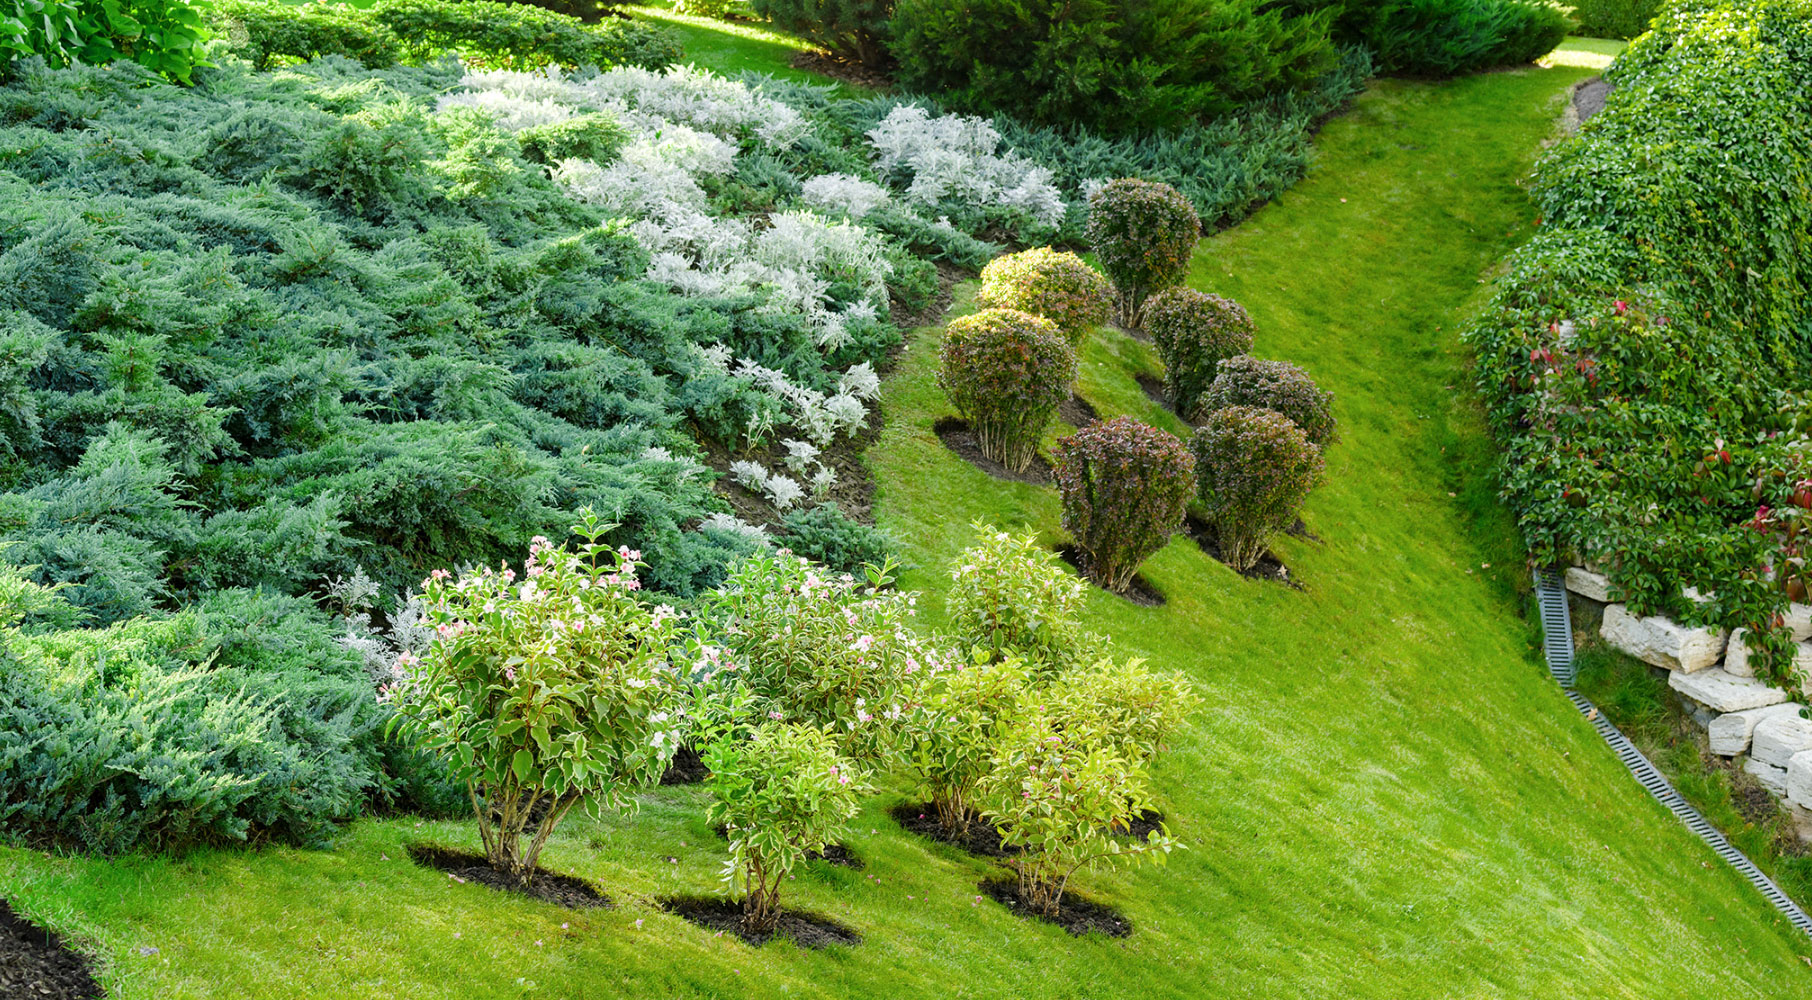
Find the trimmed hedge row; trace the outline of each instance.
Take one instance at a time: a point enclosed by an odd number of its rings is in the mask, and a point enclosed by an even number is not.
[[[1748,627],[1760,636],[1764,661],[1784,664],[1785,637],[1770,632],[1789,597],[1804,598],[1807,583],[1798,539],[1812,507],[1803,404],[1812,382],[1812,11],[1812,0],[1680,0],[1661,12],[1654,31],[1633,43],[1606,77],[1617,87],[1605,109],[1540,162],[1533,190],[1545,223],[1537,237],[1514,256],[1490,306],[1466,337],[1478,356],[1480,390],[1501,447],[1504,492],[1538,561],[1596,559],[1628,595],[1635,611]],[[1717,596],[1703,607],[1681,599],[1682,584]]]

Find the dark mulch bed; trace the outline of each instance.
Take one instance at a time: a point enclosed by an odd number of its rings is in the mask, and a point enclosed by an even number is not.
[[[854,870],[861,870],[866,867],[865,862],[844,844],[828,844],[823,852],[809,851],[805,855],[808,861],[820,861],[836,866]],[[721,826],[713,827],[713,832],[721,839],[727,839],[727,830]]]
[[[1145,841],[1151,833],[1159,830],[1164,818],[1164,813],[1155,810],[1145,809],[1131,823],[1128,829],[1115,835],[1141,841]]]
[[[16,916],[5,901],[0,901],[0,998],[24,1000],[31,997],[43,1000],[92,1000],[106,995],[94,978],[88,959],[66,948],[58,936],[39,928]]]
[[[1060,405],[1058,411],[1060,419],[1078,429],[1084,428],[1097,421],[1099,417],[1097,410],[1085,399],[1075,395]]]
[[[1172,412],[1168,393],[1161,378],[1143,373],[1135,376],[1137,382],[1151,401],[1161,408],[1168,412]]]
[[[573,909],[604,908],[612,905],[607,895],[581,879],[537,868],[533,880],[526,886],[507,873],[494,869],[482,855],[431,845],[413,845],[408,850],[411,859],[420,865],[443,871],[459,882],[480,884],[498,890],[518,893],[538,900]]]
[[[1040,920],[1060,926],[1075,937],[1098,931],[1112,937],[1128,937],[1132,931],[1132,922],[1109,906],[1086,899],[1071,891],[1065,891],[1056,917],[1027,909],[1021,902],[1017,881],[989,880],[981,883],[978,887],[983,894],[1003,904],[1020,916]]]
[[[906,802],[892,808],[891,815],[902,828],[911,833],[954,846],[976,856],[986,858],[1003,858],[1018,853],[1017,849],[1003,846],[997,830],[987,823],[978,821],[971,824],[967,836],[959,838],[946,835],[936,816],[934,807],[929,803]]]
[[[1041,455],[1036,457],[1031,467],[1023,472],[1015,472],[982,454],[977,438],[963,419],[945,416],[934,423],[933,430],[948,449],[994,478],[1037,485],[1048,485],[1052,480],[1051,464]]]
[[[1126,592],[1113,594],[1138,605],[1148,607],[1161,607],[1167,602],[1165,596],[1140,574],[1135,574]],[[1064,545],[1057,549],[1058,555],[1081,575],[1082,569],[1080,551],[1074,545]]]
[[[1613,87],[1601,77],[1595,77],[1577,85],[1574,90],[1573,103],[1577,119],[1583,123],[1603,108]]]
[[[707,780],[711,775],[695,748],[689,746],[681,746],[660,779],[660,784],[664,786],[695,784]]]
[[[790,65],[794,68],[818,73],[843,83],[879,90],[892,89],[893,80],[884,72],[855,63],[839,59],[827,53],[818,51],[804,51],[796,54],[790,59]]]
[[[820,915],[794,910],[782,910],[776,930],[768,934],[751,934],[743,927],[741,904],[722,897],[680,897],[661,901],[662,908],[697,925],[722,932],[731,932],[749,944],[759,946],[774,936],[788,937],[801,947],[815,949],[833,945],[856,945],[863,939],[856,931]]]
[[[1288,569],[1275,554],[1268,550],[1252,568],[1238,571],[1245,578],[1280,583],[1298,590],[1306,589],[1290,573]],[[1207,523],[1192,516],[1186,521],[1185,530],[1205,553],[1224,563],[1214,532]],[[1318,541],[1304,527],[1303,536]]]

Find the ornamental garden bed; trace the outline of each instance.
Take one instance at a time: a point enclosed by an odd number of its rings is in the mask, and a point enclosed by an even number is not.
[[[1289,569],[1273,551],[1267,550],[1257,563],[1247,570],[1235,570],[1248,579],[1280,583],[1297,590],[1305,590],[1301,582],[1290,575]],[[1204,520],[1191,516],[1185,523],[1184,531],[1192,538],[1203,552],[1220,562],[1226,564],[1212,528]],[[1315,540],[1299,520],[1288,533]]]
[[[1144,607],[1162,607],[1166,602],[1165,596],[1141,574],[1135,574],[1125,593],[1114,593],[1096,585],[1098,589]],[[1083,572],[1080,552],[1074,545],[1062,545],[1056,551],[1065,563],[1077,570],[1079,574]]]

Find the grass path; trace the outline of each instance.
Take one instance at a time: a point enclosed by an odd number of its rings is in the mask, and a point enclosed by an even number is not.
[[[787,886],[788,903],[831,914],[867,935],[860,947],[804,953],[783,942],[755,951],[658,911],[660,896],[712,891],[722,857],[694,789],[651,792],[637,819],[569,822],[550,844],[544,862],[605,886],[618,908],[578,915],[460,884],[404,860],[405,845],[423,837],[471,845],[470,823],[360,822],[334,851],[201,852],[185,858],[102,861],[0,849],[0,894],[106,960],[104,979],[116,1000],[160,998],[1054,997],[1780,997],[1812,994],[1807,943],[1632,782],[1541,672],[1515,588],[1521,562],[1491,504],[1483,440],[1464,400],[1454,325],[1478,293],[1480,275],[1528,230],[1530,207],[1516,185],[1581,67],[1559,66],[1429,85],[1382,82],[1322,133],[1311,177],[1248,223],[1203,244],[1191,280],[1244,301],[1260,325],[1259,353],[1298,361],[1335,392],[1344,434],[1306,518],[1323,543],[1287,540],[1279,548],[1309,588],[1301,593],[1237,578],[1179,538],[1146,568],[1170,604],[1145,610],[1099,594],[1090,614],[1127,647],[1192,674],[1212,701],[1158,775],[1163,805],[1189,847],[1170,866],[1080,878],[1080,892],[1117,904],[1137,925],[1131,939],[1072,938],[974,897],[985,864],[902,833],[885,815],[898,792],[870,804],[850,840],[866,871],[811,866]],[[932,381],[935,330],[922,330],[886,388],[887,428],[871,455],[882,485],[880,518],[908,541],[913,583],[935,594],[972,518],[1035,526],[1056,539],[1057,505],[1050,491],[994,482],[944,451],[928,428],[944,407]],[[1145,347],[1112,334],[1090,345],[1082,389],[1101,410],[1159,419],[1131,378],[1155,367]]]

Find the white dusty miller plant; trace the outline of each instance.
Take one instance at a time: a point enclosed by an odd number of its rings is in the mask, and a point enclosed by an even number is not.
[[[1000,207],[1021,210],[1041,226],[1054,227],[1061,223],[1067,206],[1053,179],[1053,172],[1023,157],[1001,150],[1002,138],[989,122],[980,118],[952,114],[933,117],[922,105],[907,104],[897,107],[867,134],[875,155],[875,168],[883,175],[906,185],[904,197],[927,207],[950,203],[972,208]]]

